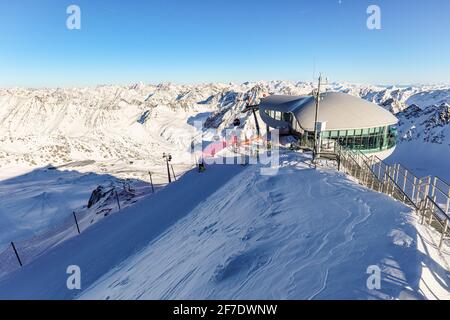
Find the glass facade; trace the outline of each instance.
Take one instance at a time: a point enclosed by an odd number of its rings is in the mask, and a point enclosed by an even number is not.
[[[383,127],[369,128],[365,129],[325,131],[321,135],[322,143],[326,149],[328,143],[333,145],[337,142],[344,147],[355,150],[360,150],[368,152],[372,151],[376,152],[377,151],[389,149],[396,145],[397,131],[395,126],[385,126]]]
[[[334,130],[322,132],[321,137],[322,149],[327,150],[331,150],[335,148],[337,144],[350,149],[363,151],[368,153],[371,152],[376,152],[392,148],[396,145],[397,133],[396,126],[383,126],[373,128],[341,130]],[[284,121],[290,124],[290,128],[293,134],[300,136],[301,144],[305,146],[313,146],[314,142],[314,133],[302,130],[293,114],[289,113],[285,113],[278,111],[266,110],[266,114],[274,119]]]
[[[286,113],[278,111],[268,110],[266,110],[265,113],[270,117],[276,120],[283,121],[287,122],[287,123],[291,124],[293,123],[295,118],[294,117],[292,113]]]

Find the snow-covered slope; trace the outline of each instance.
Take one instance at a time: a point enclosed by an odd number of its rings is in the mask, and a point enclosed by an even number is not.
[[[206,298],[329,299],[347,299],[448,298],[448,269],[441,257],[420,250],[435,251],[430,243],[434,239],[422,234],[411,209],[386,196],[365,189],[334,170],[313,170],[306,164],[307,160],[303,155],[283,154],[279,175],[262,177],[259,166],[223,165],[209,166],[205,173],[190,172],[180,180],[147,199],[93,226],[80,235],[59,245],[19,271],[10,274],[0,281],[0,298],[95,298],[110,299],[181,298],[202,299]],[[82,291],[69,291],[66,286],[66,269],[68,265],[79,265],[82,272]],[[382,270],[381,289],[371,291],[367,287],[367,268],[376,265]]]
[[[240,171],[245,169],[241,166],[217,166],[208,168],[208,174],[201,175],[194,171],[187,173],[181,180],[164,188],[151,197],[145,199],[95,224],[83,231],[80,235],[69,239],[50,249],[35,260],[0,279],[0,299],[23,298],[73,298],[80,292],[67,290],[66,283],[67,277],[66,270],[69,265],[79,265],[83,273],[83,287],[85,288],[134,253],[140,250],[163,233],[181,218],[186,216],[200,203],[207,200],[211,194],[215,192]],[[14,258],[14,253],[10,252],[10,259],[2,258],[1,263],[7,263],[16,266],[18,261]]]
[[[93,178],[87,183],[79,183],[79,175],[94,173],[100,177],[107,175],[149,182],[148,170],[153,172],[153,182],[158,184],[167,182],[162,152],[172,152],[175,170],[178,175],[190,169],[194,163],[189,151],[193,136],[198,133],[194,127],[194,121],[204,121],[206,127],[221,130],[231,127],[234,120],[240,118],[243,128],[255,129],[253,116],[241,113],[247,100],[257,103],[266,94],[281,94],[302,95],[311,93],[315,84],[307,82],[271,81],[239,84],[226,84],[216,83],[193,85],[179,85],[168,83],[156,85],[104,86],[89,88],[27,89],[20,88],[0,89],[0,180],[24,175],[18,180],[0,182],[0,194],[6,194],[18,190],[15,197],[0,197],[0,212],[3,217],[0,226],[9,226],[0,239],[0,244],[18,240],[45,230],[86,204],[90,194],[98,185],[111,183],[101,178]],[[436,85],[421,85],[405,87],[386,87],[344,83],[330,83],[325,90],[346,92],[380,104],[395,113],[400,119],[398,148],[389,161],[401,163],[419,175],[438,175],[450,182],[449,158],[450,142],[449,108],[450,102],[450,86]],[[28,172],[49,166],[57,166],[59,171],[70,170],[77,174],[63,174],[63,178],[52,175],[42,176],[40,186]],[[60,190],[69,190],[78,196],[63,201],[64,197]]]
[[[254,102],[268,94],[281,94],[302,95],[311,93],[315,84],[307,82],[272,81],[240,84],[224,84],[216,83],[196,85],[177,85],[173,84],[120,86],[99,86],[94,88],[46,89],[0,89],[0,164],[1,168],[26,165],[33,168],[50,164],[64,164],[81,160],[94,160],[104,172],[112,173],[117,165],[125,165],[134,169],[121,175],[130,178],[143,178],[147,173],[142,167],[162,162],[161,155],[163,151],[173,152],[175,161],[185,162],[193,133],[193,121],[206,118],[206,127],[225,129],[238,117],[249,126],[254,126],[248,116],[240,113],[249,97]],[[374,102],[385,107],[398,115],[402,121],[400,127],[401,137],[403,141],[417,140],[449,146],[449,129],[448,110],[450,103],[450,86],[437,85],[433,86],[385,87],[344,83],[333,83],[326,86],[325,90],[346,92]]]
[[[285,155],[279,175],[266,177],[261,176],[257,167],[249,168],[235,177],[154,242],[104,276],[81,295],[82,299],[309,299],[420,299],[434,296],[424,290],[426,283],[438,298],[450,298],[445,285],[442,289],[421,272],[430,262],[418,249],[425,237],[416,230],[417,223],[409,208],[382,195],[364,189],[332,170],[314,171],[305,164],[303,156]],[[367,269],[374,264],[382,269],[382,284],[380,290],[368,290],[366,283],[368,278]],[[448,282],[448,271],[440,266],[432,273]]]

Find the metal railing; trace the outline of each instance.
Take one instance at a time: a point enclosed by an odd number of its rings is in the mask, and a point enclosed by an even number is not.
[[[342,147],[337,149],[338,159],[338,169],[357,179],[359,183],[369,188],[378,192],[384,193],[405,204],[414,208],[416,213],[420,216],[420,223],[432,227],[440,233],[439,251],[441,249],[445,240],[450,238],[449,222],[450,218],[450,185],[437,177],[433,178],[430,176],[422,178],[418,178],[409,170],[399,164],[389,165],[375,156],[368,156],[360,151],[350,150]]]

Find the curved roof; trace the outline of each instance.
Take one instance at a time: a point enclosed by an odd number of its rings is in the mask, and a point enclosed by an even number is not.
[[[321,99],[319,112],[318,121],[322,122],[327,121],[327,130],[335,130],[358,129],[378,127],[398,124],[397,118],[387,110],[375,104],[348,94],[335,92],[329,92],[321,95]],[[315,119],[315,99],[311,96],[272,96],[263,100],[260,105],[260,109],[262,112],[267,109],[285,112],[290,112],[294,114],[300,125],[305,131],[313,131]]]
[[[260,105],[260,109],[268,109],[277,111],[288,112],[294,112],[300,107],[310,100],[314,101],[313,96],[298,96],[278,95],[274,95],[266,98],[261,101]]]

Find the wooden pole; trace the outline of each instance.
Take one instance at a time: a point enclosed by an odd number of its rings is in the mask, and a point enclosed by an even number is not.
[[[405,193],[406,195],[406,184],[407,182],[408,172],[409,171],[405,170],[404,181],[403,186],[403,190]]]
[[[430,211],[430,216],[429,223],[427,224],[431,225],[433,221],[433,212],[435,212],[435,208],[433,207],[437,206],[436,201],[436,197],[435,195],[432,199],[432,204],[433,208]]]
[[[441,250],[445,237],[447,231],[449,220],[447,219],[445,219],[445,222],[444,227],[442,232],[440,241],[439,246],[439,250]]]
[[[434,197],[436,193],[437,177],[434,177],[432,184],[431,198],[433,198]]]
[[[446,214],[450,214],[450,188],[448,194],[447,199],[446,210]]]
[[[412,189],[412,199],[413,201],[418,198],[415,197],[416,190],[417,178],[415,175],[414,177]],[[417,199],[416,202],[417,204]]]
[[[79,235],[81,233],[80,230],[77,219],[75,212],[76,211],[73,211],[73,215],[77,229]]]
[[[398,183],[398,181],[400,173],[400,164],[397,164],[396,166],[395,181],[397,185]]]
[[[378,177],[381,181],[381,163],[378,163]]]
[[[428,196],[429,195],[430,189],[431,179],[432,179],[430,175],[427,180],[427,184],[425,188],[425,196]]]
[[[11,242],[11,245],[16,256],[18,260],[20,266],[22,267],[23,265],[20,258],[15,246],[13,242]]]
[[[174,170],[172,163],[171,166],[170,164],[171,168],[174,180],[177,181],[177,180]]]
[[[420,180],[418,181],[417,192],[416,201],[417,203],[422,200],[426,199],[425,195],[424,198],[425,199],[421,199],[422,188],[424,188],[422,180]]]
[[[115,191],[115,194],[119,210],[120,212],[121,208],[119,198],[117,191]]]
[[[168,159],[166,157],[166,164],[168,177],[168,181],[169,183],[173,182],[171,180],[171,176],[170,172]]]
[[[419,212],[420,210],[421,219],[420,224],[423,225],[424,223],[426,208],[427,202],[427,198],[426,200],[421,202],[419,205],[420,209]]]
[[[152,188],[152,193],[156,192],[154,191],[154,187],[152,179],[152,175],[151,171],[147,172],[149,173],[151,186]]]

